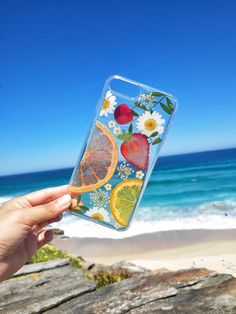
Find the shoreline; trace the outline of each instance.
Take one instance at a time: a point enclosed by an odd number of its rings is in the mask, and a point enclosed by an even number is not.
[[[151,269],[165,268],[171,270],[203,267],[223,273],[229,273],[236,277],[236,229],[207,230],[203,229],[195,229],[193,230],[177,230],[154,232],[121,239],[81,238],[56,237],[51,243],[57,248],[66,251],[75,256],[81,256],[86,260],[100,264],[109,265],[124,260],[129,261],[141,266]]]

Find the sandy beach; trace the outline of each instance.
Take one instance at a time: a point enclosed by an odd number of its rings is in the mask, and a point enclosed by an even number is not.
[[[150,269],[155,269],[164,268],[172,270],[203,267],[223,273],[229,273],[236,277],[236,229],[229,229],[227,230],[183,230],[149,233],[123,239],[108,239],[86,238],[77,238],[57,237],[53,240],[52,244],[58,248],[67,251],[76,256],[81,256],[87,260],[108,265],[122,260],[126,260]]]

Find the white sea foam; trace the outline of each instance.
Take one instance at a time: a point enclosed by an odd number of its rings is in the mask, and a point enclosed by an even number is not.
[[[11,196],[7,197],[0,197],[0,205],[9,200],[13,198],[14,197],[9,197]]]
[[[129,237],[145,233],[150,233],[160,231],[174,230],[205,229],[232,229],[236,228],[236,216],[230,217],[232,216],[203,214],[198,216],[192,217],[179,218],[162,220],[158,221],[142,221],[134,220],[131,224],[130,228],[126,231],[122,232],[118,232],[104,227],[94,223],[75,217],[69,216],[65,217],[62,221],[54,224],[54,228],[55,226],[64,230],[66,236],[73,237],[78,237],[82,238],[86,237],[107,238],[116,238],[116,239]]]
[[[189,208],[177,208],[152,206],[148,207],[140,207],[137,211],[136,217],[131,224],[130,228],[126,231],[122,232],[118,232],[83,219],[78,218],[72,215],[65,216],[62,221],[53,224],[52,226],[63,229],[66,235],[72,237],[118,238],[124,238],[146,233],[150,233],[160,231],[176,230],[195,229],[232,229],[236,228],[236,200],[226,200],[222,201],[217,201],[209,202]],[[0,205],[10,199],[14,196],[6,196],[4,197],[0,197]]]
[[[209,214],[207,215],[228,215],[232,216],[236,215],[236,200],[226,200],[222,201],[217,201],[207,202],[197,205],[190,205],[186,207],[180,205],[178,206],[153,206],[137,208],[136,215],[137,220],[145,221],[162,220],[171,220],[175,219],[191,217],[193,218],[197,216]]]

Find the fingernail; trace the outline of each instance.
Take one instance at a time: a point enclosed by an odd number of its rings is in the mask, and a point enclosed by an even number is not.
[[[62,207],[70,204],[71,200],[71,196],[68,194],[65,195],[61,197],[57,200],[59,206]]]

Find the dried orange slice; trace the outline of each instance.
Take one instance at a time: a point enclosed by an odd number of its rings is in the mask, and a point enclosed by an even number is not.
[[[116,142],[114,137],[111,131],[105,126],[101,122],[97,121],[91,135],[90,140],[82,158],[80,164],[74,177],[74,180],[69,188],[70,194],[88,192],[97,189],[103,185],[111,179],[115,171],[117,165],[118,157],[118,150]]]
[[[117,184],[113,190],[111,195],[110,202],[110,209],[114,218],[121,226],[126,227],[129,221],[131,215],[134,208],[140,192],[143,182],[142,180],[130,179],[128,179]]]

